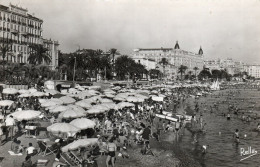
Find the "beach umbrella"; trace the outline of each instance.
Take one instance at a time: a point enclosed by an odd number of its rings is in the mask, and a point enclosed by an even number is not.
[[[38,97],[45,96],[45,93],[43,92],[35,92],[31,94],[33,95],[31,96]]]
[[[98,114],[106,112],[104,111],[106,110],[94,109],[96,108],[92,108],[86,111],[87,114]]]
[[[71,97],[67,96],[63,96],[63,97],[58,98],[63,101],[64,104],[70,104],[75,102],[76,100]]]
[[[92,97],[84,100],[87,100],[91,103],[96,103],[101,101],[102,97],[103,96],[94,96]]]
[[[14,94],[18,93],[18,90],[14,88],[4,88],[3,90],[3,94]]]
[[[101,101],[101,103],[112,103],[113,101],[109,99],[105,98],[103,98],[99,101]]]
[[[48,100],[48,101],[45,102],[41,104],[42,107],[46,107],[53,106],[57,105],[57,103],[53,101]]]
[[[71,109],[69,106],[58,105],[56,106],[51,106],[51,108],[49,108],[49,112],[52,113],[56,113],[65,111]]]
[[[94,95],[88,92],[89,91],[85,91],[83,92],[78,93],[76,97],[80,98],[81,99],[85,99],[86,97],[90,97]]]
[[[45,93],[53,95],[60,93],[56,90],[52,89],[45,89],[45,91],[44,89]]]
[[[100,104],[110,109],[113,109],[118,110],[118,108],[116,104],[112,102],[107,102],[109,103],[104,103]]]
[[[130,96],[125,99],[129,102],[133,102],[135,103],[139,102],[143,102],[144,100],[144,99],[133,96]]]
[[[29,90],[21,89],[17,91],[19,92],[17,93],[24,94],[30,94],[30,91]]]
[[[114,98],[116,96],[114,95],[109,93],[105,93],[105,96],[109,98]]]
[[[73,118],[77,118],[82,117],[86,115],[86,113],[79,110],[70,109],[65,111],[64,111],[59,114],[59,118],[66,118],[64,119]]]
[[[82,107],[75,105],[71,104],[67,106],[71,108],[74,110],[79,111],[85,113],[85,111]]]
[[[125,107],[132,107],[136,106],[132,103],[126,102],[121,102],[117,104],[118,108],[122,108],[121,109]]]
[[[75,105],[85,108],[89,109],[90,108],[92,107],[91,103],[83,100],[76,102]]]
[[[138,93],[149,98],[149,93],[145,92],[140,92]]]
[[[69,93],[78,92],[78,90],[74,88],[69,88],[68,91]]]
[[[39,117],[41,113],[40,111],[30,110],[23,110],[21,111],[17,111],[11,114],[9,115],[11,115],[16,119],[20,121],[25,120],[31,120]]]
[[[92,109],[97,109],[105,111],[109,110],[110,109],[106,106],[101,104],[96,105],[92,106],[91,110]]]
[[[57,98],[53,98],[51,99],[48,100],[54,102],[58,105],[64,104],[63,103],[63,101],[61,99]]]
[[[78,149],[78,148],[82,148],[87,147],[94,145],[98,143],[98,138],[88,138],[86,139],[80,139],[73,142],[61,148],[63,149],[60,149],[64,152],[66,152]]]
[[[28,91],[31,93],[37,92],[37,89],[33,88],[30,88]]]
[[[109,94],[115,94],[116,92],[111,89],[106,89],[102,91],[106,94],[108,93]]]
[[[102,87],[100,86],[89,86],[90,91],[91,90],[95,89],[93,90],[99,89]]]
[[[56,123],[54,124],[50,125],[52,126],[47,127],[47,131],[49,131],[55,133],[76,133],[80,131],[80,129],[68,123]]]
[[[0,102],[0,106],[11,106],[12,105],[14,101],[10,100],[1,100]]]
[[[118,101],[126,101],[126,99],[121,97],[114,97],[113,100]]]
[[[21,94],[17,97],[31,97],[33,95],[29,93],[23,93],[25,94]]]
[[[77,118],[70,122],[70,124],[75,125],[73,126],[77,127],[82,130],[90,128],[94,128],[96,125],[97,124],[93,121],[89,119],[85,118]]]
[[[41,104],[47,102],[49,100],[47,99],[40,99],[42,98],[38,99]]]
[[[114,90],[120,90],[122,88],[120,86],[116,86],[116,87],[111,88]]]

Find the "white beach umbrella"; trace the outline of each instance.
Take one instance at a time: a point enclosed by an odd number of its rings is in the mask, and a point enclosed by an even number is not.
[[[70,104],[75,102],[76,100],[71,97],[67,96],[63,96],[63,97],[58,98],[63,101],[64,104]]]
[[[45,96],[45,93],[43,92],[37,92],[39,91],[31,93],[32,95],[33,96],[38,97]]]
[[[86,111],[87,114],[98,114],[106,112],[104,111],[106,110],[94,109],[96,108],[92,108]]]
[[[21,94],[17,97],[31,97],[33,95],[29,93],[23,93],[25,94]]]
[[[48,100],[43,103],[41,103],[41,106],[44,107],[48,107],[53,106],[60,105],[60,103],[50,100]]]
[[[59,118],[66,118],[64,119],[71,118],[77,118],[82,117],[86,115],[86,113],[78,110],[70,109],[65,111],[64,111],[59,114]]]
[[[85,108],[89,109],[90,108],[92,107],[91,103],[83,100],[76,102],[75,105]]]
[[[18,90],[14,88],[4,88],[3,90],[3,94],[14,94],[18,93]]]
[[[85,139],[79,139],[63,147],[62,146],[62,150],[61,148],[62,152],[66,152],[74,150],[81,148],[88,147],[94,145],[98,143],[98,138],[89,138]]]
[[[96,125],[97,124],[93,121],[89,119],[85,118],[78,118],[73,120],[69,123],[75,126],[76,127],[77,127],[82,130],[90,128],[94,128]]]
[[[136,106],[132,103],[126,102],[121,102],[117,104],[118,108],[122,108],[121,109],[125,107],[132,107]]]
[[[17,93],[24,94],[29,94],[31,92],[29,90],[21,89],[17,91],[19,92]]]
[[[73,110],[80,111],[84,113],[85,111],[82,107],[75,105],[71,104],[67,106],[73,109]]]
[[[23,110],[21,111],[17,111],[11,114],[9,115],[11,115],[16,119],[20,121],[23,120],[32,120],[39,117],[41,113],[40,111],[30,110]]]
[[[1,100],[0,102],[0,106],[11,106],[14,102],[15,101],[9,100]]]
[[[28,91],[31,93],[37,92],[37,89],[33,88],[30,88]]]
[[[58,105],[56,106],[51,107],[53,108],[49,108],[49,112],[52,113],[56,113],[65,111],[71,109],[69,106]]]
[[[68,123],[56,123],[52,125],[48,127],[47,126],[47,131],[48,131],[56,133],[76,133],[80,131],[80,129]]]

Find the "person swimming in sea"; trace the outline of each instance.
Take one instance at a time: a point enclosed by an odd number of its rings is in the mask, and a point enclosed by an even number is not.
[[[240,142],[239,139],[239,131],[240,130],[236,129],[234,134],[235,140],[235,142],[239,143]]]
[[[230,114],[227,114],[227,120],[230,120],[231,117]]]

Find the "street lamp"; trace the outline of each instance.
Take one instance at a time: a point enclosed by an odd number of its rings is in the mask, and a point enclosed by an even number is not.
[[[75,61],[74,60],[74,65],[73,78],[73,85],[74,83],[75,77],[75,73],[76,61],[76,57],[74,57]]]

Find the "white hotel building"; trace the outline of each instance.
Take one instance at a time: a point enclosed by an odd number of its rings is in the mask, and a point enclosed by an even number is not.
[[[42,34],[42,30],[43,20],[34,16],[33,14],[29,14],[27,9],[10,4],[9,6],[5,6],[0,4],[0,45],[9,44],[11,48],[7,55],[6,60],[19,63],[27,63],[27,58],[28,60],[30,50],[29,45],[34,44],[39,44],[43,45],[48,48],[49,48],[49,52],[52,60],[50,64],[45,64],[50,66],[53,69],[58,66],[58,48],[59,44],[58,41],[49,40],[43,39]],[[2,59],[2,56],[0,56],[0,59]]]
[[[147,70],[154,69],[158,68],[162,72],[162,64],[159,62],[163,59],[161,58],[166,58],[169,64],[165,66],[165,73],[168,79],[172,79],[176,78],[179,74],[178,73],[178,68],[182,65],[189,67],[186,71],[186,73],[191,70],[194,74],[194,67],[198,67],[199,69],[197,72],[203,69],[204,61],[204,57],[202,48],[200,48],[198,54],[180,49],[180,47],[177,40],[174,48],[142,48],[134,49],[134,53],[131,56],[135,61],[140,63],[145,66]]]

